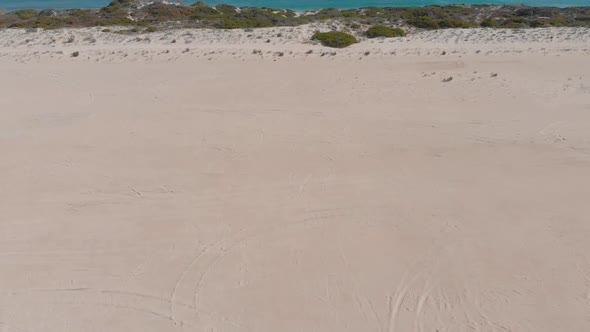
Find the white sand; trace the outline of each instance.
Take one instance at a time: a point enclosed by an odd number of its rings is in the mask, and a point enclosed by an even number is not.
[[[439,332],[486,331],[590,332],[590,31],[585,29],[489,30],[451,30],[414,34],[404,39],[365,41],[340,51],[306,43],[315,26],[253,31],[179,31],[127,37],[94,29],[39,32],[0,30],[0,331],[122,331],[314,331]]]

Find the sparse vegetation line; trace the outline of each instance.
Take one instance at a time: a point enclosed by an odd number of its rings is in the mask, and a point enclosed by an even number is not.
[[[342,21],[354,30],[364,26],[377,26],[367,36],[387,36],[393,32],[385,32],[384,27],[397,27],[402,26],[425,29],[464,28],[477,27],[500,28],[528,28],[557,26],[578,27],[590,27],[590,6],[586,7],[555,8],[549,7],[531,7],[519,5],[456,5],[416,7],[371,7],[355,9],[338,9],[330,8],[300,13],[291,10],[253,7],[237,7],[226,5],[209,6],[202,2],[198,2],[192,5],[181,5],[156,2],[145,6],[140,6],[137,0],[115,0],[105,7],[96,9],[46,10],[39,11],[30,9],[0,14],[0,28],[37,28],[50,29],[70,27],[119,26],[143,27],[153,31],[162,29],[185,28],[211,28],[230,29],[287,26],[295,26],[315,22],[330,20]]]

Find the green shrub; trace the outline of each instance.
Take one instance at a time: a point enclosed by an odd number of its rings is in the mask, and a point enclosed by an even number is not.
[[[408,24],[417,28],[427,29],[430,30],[439,29],[440,27],[437,21],[429,17],[425,16],[421,16],[413,19],[408,20]]]
[[[228,19],[223,19],[217,27],[223,29],[241,29],[250,28],[269,27],[273,25],[270,21],[255,19],[237,19],[232,18]]]
[[[107,6],[100,9],[100,12],[110,17],[118,17],[122,18],[127,16],[129,14],[129,10],[122,4],[118,1],[113,1]]]
[[[12,12],[20,19],[24,19],[22,20],[30,19],[37,16],[39,13],[39,11],[31,9],[25,9],[23,10],[19,10]]]
[[[516,10],[515,14],[522,17],[525,16],[534,16],[535,14],[535,9],[533,8],[522,8],[517,10]]]
[[[147,27],[145,31],[150,33],[152,32],[156,32],[157,30],[157,28],[153,26],[148,26],[150,27]]]
[[[536,19],[534,20],[533,20],[528,23],[530,27],[535,28],[539,27],[543,27],[547,25],[548,23],[549,22],[545,19]]]
[[[347,10],[341,10],[340,13],[343,17],[352,18],[358,17],[359,15],[358,10],[356,9],[349,9]]]
[[[559,16],[558,17],[554,17],[550,19],[549,19],[548,23],[553,26],[567,26],[567,24],[568,22],[566,18]]]
[[[497,26],[498,24],[499,23],[495,20],[490,18],[487,18],[483,20],[482,21],[480,24],[481,27],[488,27],[492,28]]]
[[[335,19],[343,16],[341,11],[339,9],[331,8],[325,8],[320,10],[314,15],[321,20]]]
[[[357,41],[356,38],[349,34],[342,32],[317,32],[312,36],[312,40],[316,40],[320,41],[322,45],[329,47],[339,48],[343,48],[358,42]]]
[[[361,9],[361,11],[365,17],[375,18],[383,16],[385,10],[379,7],[368,7],[370,8],[365,8]]]
[[[137,0],[114,0],[107,6],[121,6],[128,7],[137,3]]]
[[[199,1],[192,6],[192,11],[191,18],[201,20],[206,19],[211,20],[220,18],[222,14],[217,10]]]
[[[274,26],[278,26],[289,25],[290,20],[284,14],[278,13],[274,13],[272,9],[264,8],[247,7],[242,9],[239,13],[235,14],[234,18],[240,20],[249,20],[257,22],[255,27]]]
[[[210,7],[207,4],[202,1],[198,0],[200,1],[197,1],[193,4],[190,6],[195,7]]]
[[[365,33],[368,38],[385,37],[402,37],[406,35],[406,33],[403,29],[397,28],[393,28],[383,25],[375,25],[368,29]]]
[[[287,18],[294,18],[298,15],[297,14],[295,11],[287,9],[281,9],[283,10],[278,10],[277,16],[278,15],[284,16]]]
[[[89,10],[77,9],[67,10],[68,15],[79,18],[83,18],[81,19],[92,17],[93,15]]]
[[[443,19],[438,21],[438,25],[442,28],[467,28],[472,27],[475,25],[473,23],[466,21],[458,19]]]
[[[127,26],[136,24],[136,22],[128,18],[108,18],[104,19],[101,19],[96,22],[100,26]]]
[[[350,28],[356,30],[360,29],[362,27],[357,23],[349,23],[348,26]]]
[[[186,6],[179,6],[171,4],[161,3],[152,3],[141,10],[147,14],[144,18],[145,21],[164,21],[175,20],[190,16],[194,12],[194,8]]]
[[[220,12],[227,15],[231,15],[236,13],[237,12],[237,8],[234,6],[229,5],[225,4],[222,4],[215,6],[215,9]]]
[[[502,24],[501,28],[510,29],[516,29],[523,28],[523,24],[514,22],[509,22]]]
[[[512,17],[514,18],[507,19],[502,22],[500,27],[503,28],[507,28],[512,29],[521,28],[526,26],[526,21],[524,18],[518,17]]]
[[[111,31],[111,30],[107,28],[108,29],[103,29],[102,32],[105,33],[110,33]]]
[[[34,22],[33,27],[37,28],[50,29],[62,28],[65,27],[72,26],[74,22],[71,18],[48,17],[40,17]]]

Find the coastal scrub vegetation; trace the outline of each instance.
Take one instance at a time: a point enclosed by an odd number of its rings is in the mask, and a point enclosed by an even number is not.
[[[531,7],[520,5],[501,5],[497,6],[481,5],[434,5],[422,7],[369,7],[354,9],[342,9],[328,8],[300,13],[289,10],[260,7],[237,7],[223,4],[212,7],[200,1],[191,5],[173,4],[160,1],[155,1],[148,4],[144,1],[136,0],[113,0],[110,4],[100,9],[38,10],[27,9],[10,12],[0,12],[0,27],[35,28],[52,29],[69,27],[120,26],[154,27],[160,30],[178,28],[210,28],[233,29],[285,26],[295,26],[314,22],[331,21],[338,21],[357,30],[362,26],[398,26],[432,30],[436,29],[481,27],[492,28],[519,28],[560,26],[575,27],[590,27],[590,7],[572,7],[564,8],[542,7]],[[384,29],[379,27],[377,33],[384,33]]]
[[[31,9],[26,9],[24,10],[18,10],[14,12],[13,13],[20,19],[25,20],[30,19],[38,15],[40,11]]]
[[[317,32],[312,36],[312,40],[318,40],[324,46],[336,48],[343,48],[351,45],[358,42],[354,36],[344,32],[336,31],[332,31],[330,32]]]
[[[394,37],[402,37],[407,35],[404,29],[398,28],[393,28],[388,26],[382,25],[376,25],[369,28],[365,33],[368,38],[387,37],[389,38]]]

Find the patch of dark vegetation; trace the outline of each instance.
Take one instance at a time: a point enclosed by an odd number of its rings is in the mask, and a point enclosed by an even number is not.
[[[420,17],[414,18],[407,21],[408,24],[415,27],[429,30],[449,28],[466,28],[475,27],[479,25],[474,22],[467,21],[462,19],[449,18],[441,19],[436,19],[426,16],[422,16]]]
[[[137,23],[128,18],[103,18],[105,19],[100,19],[97,21],[97,25],[102,26],[127,26],[134,25]]]
[[[398,28],[393,28],[388,26],[382,25],[376,25],[369,28],[364,34],[369,38],[385,37],[389,38],[394,37],[402,37],[407,35],[404,29]]]
[[[441,27],[440,26],[436,20],[426,16],[422,16],[420,17],[412,18],[407,21],[408,24],[417,28],[432,30],[438,29]]]
[[[355,30],[359,30],[361,27],[361,25],[357,23],[351,22],[353,23],[348,23],[347,26],[351,29]]]
[[[443,19],[438,21],[438,25],[442,28],[468,28],[477,26],[477,24],[476,23],[463,20],[459,19]]]
[[[324,46],[336,48],[343,48],[351,45],[358,42],[354,36],[344,32],[334,31],[329,32],[317,32],[312,36],[312,40],[318,40]]]
[[[342,9],[328,8],[298,14],[290,10],[261,7],[237,7],[223,4],[212,7],[200,1],[191,5],[173,4],[158,0],[144,6],[145,0],[113,0],[110,4],[100,9],[38,10],[21,10],[4,13],[0,12],[0,28],[8,27],[54,29],[68,27],[118,26],[144,27],[148,29],[153,26],[159,30],[178,28],[202,28],[247,29],[262,27],[295,26],[308,23],[335,20],[342,22],[351,30],[360,31],[362,26],[408,26],[420,29],[469,28],[478,26],[492,28],[527,28],[560,26],[575,27],[590,27],[590,6],[561,8],[545,7],[531,7],[520,5],[501,5],[497,6],[483,5],[434,5],[422,7],[369,7],[354,9]],[[389,32],[376,31],[376,36],[387,37]]]
[[[237,13],[237,7],[231,5],[225,4],[221,4],[216,6],[215,5],[215,9],[222,14],[228,15],[232,15],[236,13]]]
[[[192,13],[191,7],[174,5],[162,3],[153,3],[143,8],[142,8],[138,14],[141,14],[141,21],[149,23],[163,22],[173,20],[177,20],[189,17]]]
[[[31,19],[35,17],[39,14],[39,11],[37,10],[30,9],[27,9],[23,10],[18,10],[14,12],[13,13],[20,19],[24,20]]]
[[[289,26],[298,25],[298,21],[295,17],[295,13],[287,10],[273,10],[268,8],[246,7],[242,7],[239,11],[235,10],[229,14],[225,13],[222,18],[220,24],[215,27],[226,29],[253,28],[280,26]]]
[[[483,27],[487,27],[492,28],[497,27],[498,23],[498,21],[494,19],[490,18],[485,18],[480,22],[480,26]]]

